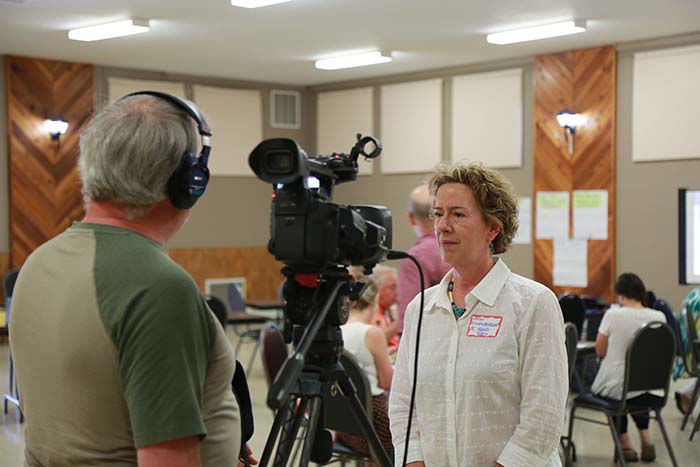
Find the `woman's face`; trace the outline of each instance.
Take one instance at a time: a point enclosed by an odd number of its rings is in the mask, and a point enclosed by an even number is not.
[[[453,267],[467,266],[478,263],[490,255],[489,244],[498,233],[498,228],[492,228],[485,223],[480,209],[470,189],[461,183],[450,183],[441,186],[438,190],[435,198],[433,211],[435,231],[439,244],[443,260]]]

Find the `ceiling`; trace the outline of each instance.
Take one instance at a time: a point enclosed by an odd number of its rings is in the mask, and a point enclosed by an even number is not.
[[[529,56],[537,54],[700,31],[700,0],[485,0],[298,0],[253,10],[232,7],[229,0],[0,0],[0,53],[48,58],[104,65],[256,81],[302,85],[312,85]],[[589,31],[572,36],[503,46],[489,45],[485,40],[486,33],[571,19],[588,19]],[[131,17],[151,19],[151,31],[144,34],[88,43],[67,40],[68,29],[124,19]],[[313,60],[347,52],[374,49],[393,51],[394,62],[347,70],[327,71],[314,69]]]

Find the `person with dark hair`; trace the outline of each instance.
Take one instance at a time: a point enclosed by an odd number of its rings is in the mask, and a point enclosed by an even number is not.
[[[590,390],[597,396],[618,401],[622,398],[627,350],[636,332],[650,322],[667,322],[663,312],[644,307],[646,290],[643,282],[635,273],[622,273],[615,282],[615,291],[620,308],[606,310],[598,331],[595,347],[597,355],[602,358],[599,370]],[[655,460],[655,448],[649,432],[649,412],[631,414],[639,431],[641,440],[641,461],[648,462]],[[639,460],[639,454],[633,449],[627,430],[627,415],[618,420],[621,445],[622,444],[625,461],[634,462]],[[644,404],[652,395],[648,393],[628,393],[628,401]]]
[[[398,352],[389,406],[396,465],[403,465],[404,451],[407,456],[407,467],[458,466],[500,466],[557,467],[562,464],[558,452],[568,391],[568,380],[563,317],[556,296],[545,286],[511,272],[499,255],[507,251],[517,230],[518,202],[511,185],[502,174],[479,163],[459,164],[440,166],[429,182],[433,198],[431,214],[441,255],[452,268],[437,285],[426,291],[420,337],[417,337],[421,298],[415,297],[406,308],[404,330]],[[415,383],[415,403],[410,432],[408,426],[412,389]],[[420,343],[417,375],[414,371],[417,339]]]

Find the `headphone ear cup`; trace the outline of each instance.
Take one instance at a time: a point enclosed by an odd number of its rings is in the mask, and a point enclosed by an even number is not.
[[[170,201],[173,206],[178,209],[190,209],[204,192],[209,178],[209,172],[206,166],[200,163],[198,159],[190,153],[185,153],[182,158],[181,163],[169,179],[167,185],[167,193]]]

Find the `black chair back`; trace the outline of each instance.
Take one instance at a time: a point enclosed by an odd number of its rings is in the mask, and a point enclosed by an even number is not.
[[[355,421],[351,405],[345,398],[340,391],[332,387],[323,395],[324,407],[325,425],[329,430],[351,433],[362,433],[362,429],[359,423]],[[346,350],[341,354],[340,362],[348,376],[356,388],[357,395],[371,422],[372,419],[372,395],[367,376],[364,371],[360,366],[355,357]]]
[[[663,390],[664,406],[667,398],[675,352],[675,339],[672,331],[667,324],[660,322],[650,322],[636,332],[632,341],[627,350],[623,400],[627,398],[627,393],[631,391],[642,391]]]
[[[274,322],[268,320],[264,325],[260,333],[260,341],[261,355],[265,377],[269,387],[273,383],[276,376],[281,369],[288,356],[288,349],[281,332]]]
[[[566,294],[559,298],[559,302],[563,315],[564,321],[573,323],[576,327],[577,332],[579,336],[582,335],[583,325],[586,313],[581,297],[573,294]]]
[[[226,306],[222,300],[217,297],[213,296],[207,296],[205,300],[210,309],[225,330],[228,319],[228,314]]]
[[[4,289],[5,300],[8,298],[12,297],[15,285],[18,277],[19,271],[18,269],[12,269],[7,271],[4,277],[3,285]]]
[[[569,380],[571,380],[574,370],[576,361],[577,351],[578,333],[574,324],[570,322],[565,323],[565,342],[567,353],[568,366],[569,376]]]

